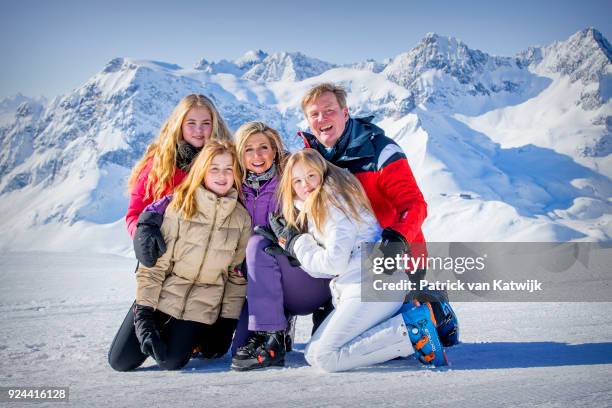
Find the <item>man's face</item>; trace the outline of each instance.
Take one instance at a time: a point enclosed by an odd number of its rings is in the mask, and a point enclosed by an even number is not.
[[[326,147],[333,147],[341,136],[344,130],[348,117],[348,108],[341,108],[334,93],[330,92],[326,92],[304,107],[304,111],[311,130],[315,137]]]

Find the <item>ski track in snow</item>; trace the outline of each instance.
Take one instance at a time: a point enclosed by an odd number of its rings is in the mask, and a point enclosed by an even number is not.
[[[452,366],[442,369],[423,368],[412,357],[343,373],[326,374],[316,371],[306,364],[302,352],[311,328],[310,317],[299,317],[297,329],[297,351],[288,354],[286,368],[242,373],[229,371],[230,355],[217,360],[192,360],[184,370],[172,372],[159,371],[151,359],[135,372],[119,373],[112,370],[106,360],[108,348],[133,298],[135,284],[133,259],[110,255],[39,253],[0,253],[0,275],[3,283],[0,289],[0,386],[70,386],[70,406],[174,406],[219,407],[248,405],[253,407],[422,406],[528,406],[565,407],[571,405],[609,407],[612,403],[612,303],[458,303],[454,305],[460,320],[462,344],[446,351]],[[40,403],[35,406],[58,406],[53,403]]]

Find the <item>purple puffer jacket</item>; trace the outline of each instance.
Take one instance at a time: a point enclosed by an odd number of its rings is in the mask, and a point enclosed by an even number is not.
[[[253,228],[257,225],[263,225],[268,226],[268,214],[271,212],[277,212],[279,207],[278,201],[276,195],[276,189],[278,185],[278,174],[266,182],[257,190],[243,183],[242,187],[242,191],[244,199],[244,205],[252,219],[252,224]],[[166,209],[172,198],[172,193],[148,205],[144,211],[164,214]]]
[[[250,215],[251,215],[253,228],[257,225],[268,225],[268,214],[271,212],[278,212],[279,204],[276,195],[276,190],[279,182],[277,174],[274,177],[266,182],[257,190],[243,183],[242,187],[242,191],[244,199],[244,205]]]

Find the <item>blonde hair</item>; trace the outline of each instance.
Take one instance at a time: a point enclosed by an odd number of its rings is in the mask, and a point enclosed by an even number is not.
[[[346,100],[347,96],[346,90],[342,86],[331,83],[322,83],[311,88],[307,92],[303,97],[301,101],[301,108],[305,113],[306,106],[311,103],[316,99],[326,92],[330,92],[334,94],[341,109],[347,108],[347,104]]]
[[[373,214],[373,210],[362,186],[355,176],[348,171],[340,168],[328,162],[314,149],[305,149],[290,156],[286,163],[285,170],[280,182],[279,197],[282,213],[288,224],[301,229],[306,229],[306,218],[309,214],[320,232],[328,216],[327,207],[331,204],[340,210],[348,217],[359,222],[364,221],[359,211],[364,209]],[[298,164],[302,164],[306,167],[315,171],[321,179],[321,184],[313,191],[309,195],[304,204],[304,210],[298,214],[294,206],[295,194],[292,183],[292,170]]]
[[[190,110],[194,108],[204,108],[209,111],[212,121],[212,129],[210,140],[232,140],[232,135],[211,99],[201,94],[192,94],[183,98],[177,105],[171,114],[161,126],[157,139],[149,145],[143,156],[134,167],[128,181],[128,187],[130,191],[134,188],[143,169],[152,158],[153,162],[145,184],[145,200],[152,197],[155,201],[160,198],[171,184],[176,169],[177,143],[183,140],[182,129],[183,120]]]
[[[194,160],[187,176],[176,189],[171,202],[169,206],[181,213],[186,218],[191,218],[198,211],[195,194],[197,189],[202,186],[206,175],[210,168],[215,157],[222,154],[230,154],[232,158],[232,162],[234,178],[233,187],[238,190],[242,179],[241,173],[234,144],[230,141],[211,140],[204,146],[202,150]]]
[[[275,160],[277,167],[277,173],[282,175],[285,159],[286,161],[286,149],[279,133],[274,129],[262,122],[252,121],[244,124],[236,131],[235,136],[238,158],[243,175],[243,182],[246,177],[247,173],[246,165],[244,161],[244,155],[248,139],[252,135],[260,133],[266,136],[271,146],[275,151]]]

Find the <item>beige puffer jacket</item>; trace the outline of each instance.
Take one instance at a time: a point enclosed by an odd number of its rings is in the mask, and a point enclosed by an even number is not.
[[[225,197],[220,197],[202,187],[196,191],[197,213],[190,219],[185,219],[174,209],[168,208],[165,214],[161,229],[168,249],[158,260],[155,266],[150,268],[140,266],[136,272],[137,284],[136,302],[141,305],[150,306],[178,319],[195,321],[207,324],[213,324],[219,316],[238,319],[246,296],[246,280],[240,275],[233,272],[233,268],[244,260],[247,243],[251,233],[251,220],[247,211],[237,200],[238,192],[232,189]]]

